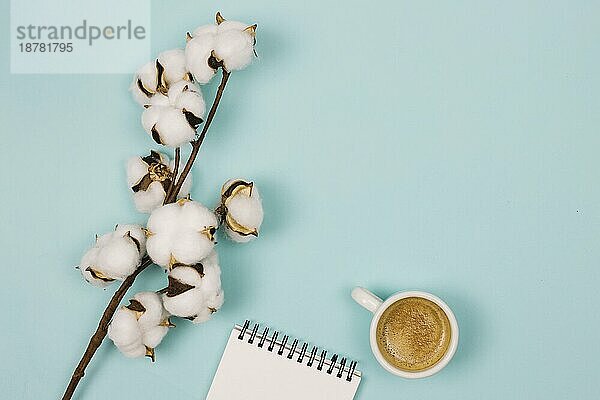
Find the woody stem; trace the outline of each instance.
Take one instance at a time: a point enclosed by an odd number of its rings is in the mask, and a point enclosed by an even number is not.
[[[180,160],[180,154],[181,150],[179,146],[175,149],[175,153],[174,162],[175,164],[172,177],[171,182],[166,193],[165,199],[163,203],[164,204],[174,189],[175,185],[175,182],[177,178]]]
[[[108,331],[108,327],[113,316],[127,291],[133,284],[137,276],[152,263],[151,259],[146,255],[142,260],[141,264],[134,273],[127,277],[113,295],[111,299],[103,313],[97,328],[90,340],[84,353],[73,373],[69,383],[63,395],[62,400],[70,400],[72,397],[78,384],[85,374],[85,370],[97,350],[100,346]]]

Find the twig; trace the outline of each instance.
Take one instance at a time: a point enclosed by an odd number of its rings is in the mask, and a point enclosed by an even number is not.
[[[175,164],[171,182],[166,193],[165,199],[163,203],[164,204],[169,197],[172,192],[174,188],[178,173],[179,166],[180,160],[180,151],[182,150],[178,146],[175,150],[175,155],[174,162]]]
[[[185,179],[189,173],[197,156],[203,141],[215,115],[226,85],[230,75],[231,74],[221,67],[222,73],[222,78],[214,100],[206,121],[199,137],[192,142],[192,151],[188,160],[174,188],[171,192],[168,197],[165,198],[165,204],[175,201]]]
[[[72,397],[78,384],[85,374],[85,370],[97,350],[106,336],[108,331],[108,327],[114,314],[126,293],[133,284],[137,276],[152,263],[151,259],[145,255],[140,266],[133,274],[126,278],[114,294],[109,303],[102,316],[98,326],[73,374],[61,400],[70,400]],[[173,180],[166,194],[164,204],[173,202],[176,198],[184,182],[192,167],[209,127],[213,120],[230,74],[227,70],[222,69],[222,79],[217,91],[215,98],[202,131],[198,138],[192,142],[192,151],[179,179],[175,183],[179,167],[180,155],[180,148],[176,148],[175,153],[175,163]]]
[[[132,285],[139,274],[152,263],[151,259],[146,255],[142,260],[141,264],[134,273],[126,278],[117,290],[112,297],[101,318],[98,326],[94,334],[91,338],[87,347],[82,357],[74,371],[62,399],[67,400],[71,399],[78,384],[84,375],[85,371],[93,356],[107,334],[109,324],[113,316],[127,291]]]

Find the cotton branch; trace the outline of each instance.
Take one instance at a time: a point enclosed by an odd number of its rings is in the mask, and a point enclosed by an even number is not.
[[[135,272],[125,279],[121,285],[114,294],[111,299],[101,318],[98,326],[95,332],[91,338],[85,351],[82,357],[74,371],[62,399],[67,400],[71,399],[79,382],[84,376],[86,368],[107,334],[109,324],[115,312],[119,306],[128,289],[132,286],[137,276],[151,264],[153,263],[148,256],[144,256],[141,264]]]

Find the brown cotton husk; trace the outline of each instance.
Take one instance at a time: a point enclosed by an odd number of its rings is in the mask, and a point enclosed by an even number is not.
[[[163,144],[159,133],[156,127],[156,125],[154,125],[151,130],[152,139],[158,144]]]
[[[127,237],[132,240],[135,245],[139,253],[141,250],[141,245],[139,241],[139,240],[132,236],[130,231],[129,231],[124,235]]]
[[[125,307],[128,308],[128,309],[136,312],[140,312],[142,313],[146,311],[145,307],[138,301],[134,299],[130,299],[129,302],[130,304]]]
[[[239,194],[243,194],[251,197],[254,183],[252,182],[247,182],[239,179],[231,182],[223,186],[221,194],[222,198],[222,203],[226,206],[230,199],[235,196]]]
[[[197,129],[199,125],[203,122],[202,118],[198,117],[191,112],[183,108],[182,111],[187,121],[191,127],[195,130]]]
[[[166,94],[168,90],[168,86],[165,80],[165,76],[164,75],[165,70],[163,66],[158,59],[156,59],[157,81],[157,91],[161,93],[166,95]]]
[[[171,185],[173,174],[168,166],[163,163],[159,154],[155,151],[151,151],[150,155],[141,158],[143,162],[148,165],[148,173],[141,178],[139,182],[132,187],[132,191],[136,193],[140,191],[146,191],[153,182],[160,182],[166,192]]]
[[[146,88],[143,84],[141,80],[142,79],[137,79],[137,85],[141,92],[148,97],[151,97],[154,93],[154,92]]]
[[[193,268],[197,271],[201,278],[204,277],[204,267],[202,263],[198,263],[190,265],[185,264],[177,262],[171,265],[171,270],[176,268],[179,267],[189,267]]]
[[[250,229],[240,224],[229,214],[227,214],[225,218],[225,221],[228,227],[233,231],[243,236],[247,236],[252,235],[258,237],[258,232],[256,228],[254,228]]]
[[[146,346],[146,351],[145,356],[150,358],[152,362],[155,362],[155,350],[154,348],[150,348]]]
[[[200,233],[206,236],[210,241],[214,241],[214,235],[216,232],[216,227],[210,226],[200,231]]]
[[[166,297],[174,297],[181,294],[186,292],[194,288],[194,286],[184,283],[170,276],[168,278],[168,285],[166,293]]]
[[[92,276],[97,279],[107,282],[112,282],[116,280],[112,278],[111,278],[96,270],[91,268],[92,267],[88,267],[85,271],[89,271]]]

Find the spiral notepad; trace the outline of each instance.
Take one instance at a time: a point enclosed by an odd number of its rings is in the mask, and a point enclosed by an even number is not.
[[[356,368],[357,362],[341,358],[336,353],[328,357],[327,351],[274,330],[254,324],[247,320],[243,326],[236,325],[230,335],[227,345],[208,393],[206,400],[232,400],[236,399],[255,400],[352,400],[355,394],[361,379],[361,374]]]

